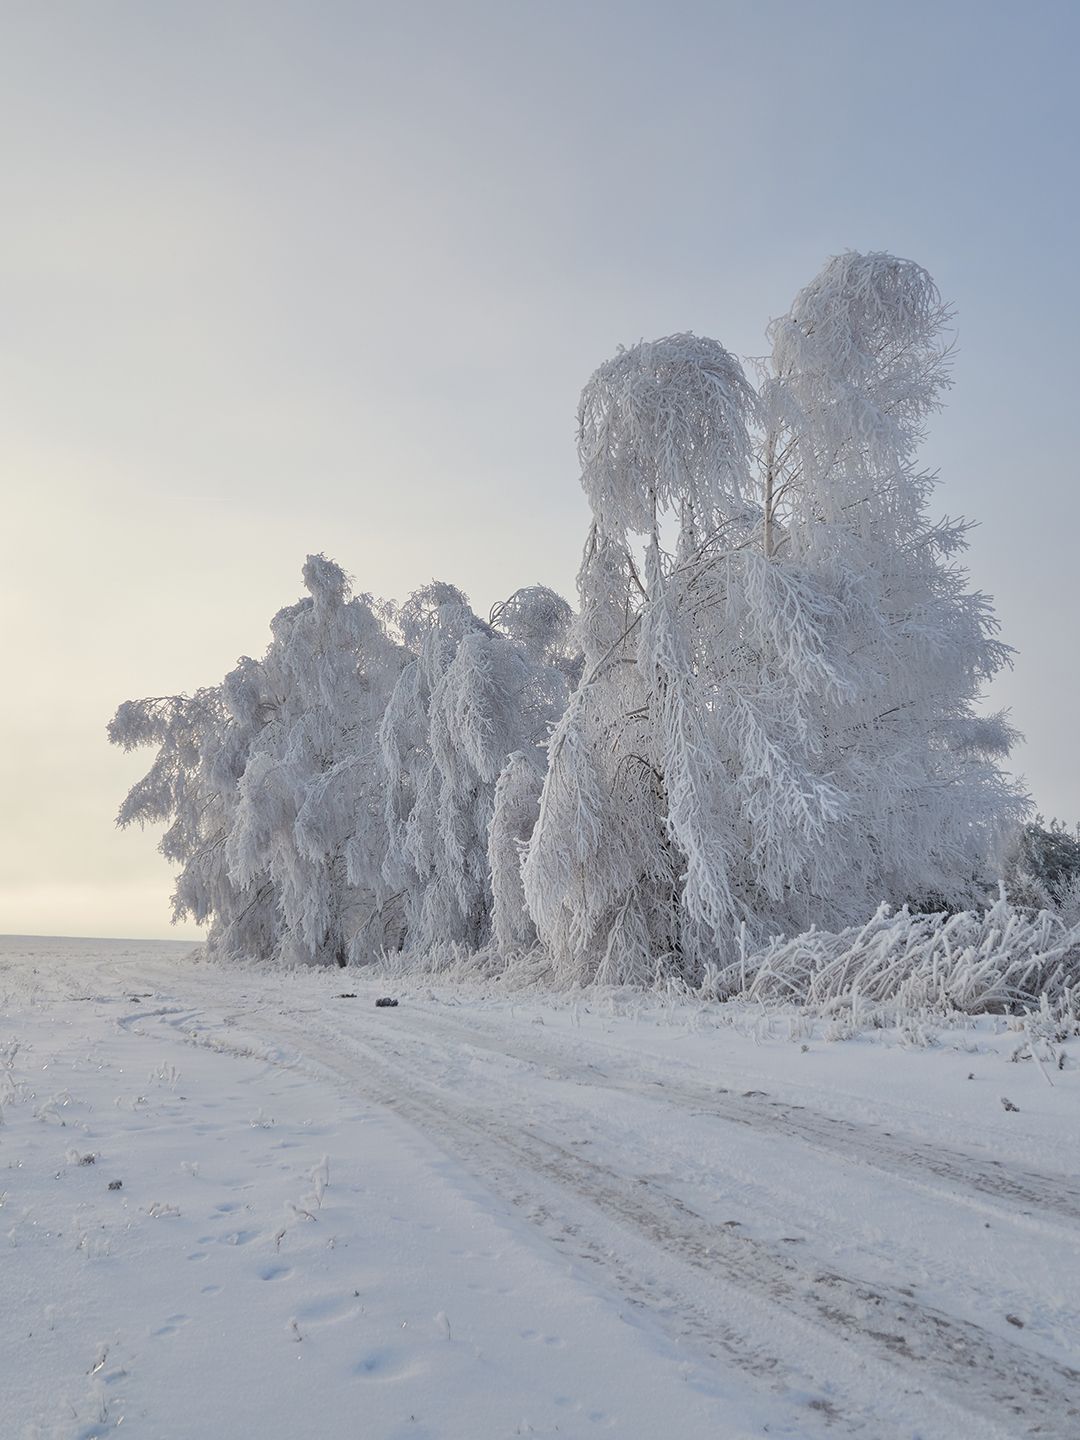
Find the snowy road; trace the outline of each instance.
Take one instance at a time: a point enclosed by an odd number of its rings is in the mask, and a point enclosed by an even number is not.
[[[0,1045],[14,1037],[0,1148],[4,1258],[3,1372],[15,1375],[17,1435],[87,1439],[112,1430],[169,1440],[206,1435],[347,1437],[660,1436],[1073,1437],[1080,1435],[1080,1085],[1076,1040],[1062,1070],[1026,1057],[1024,1034],[992,1021],[915,1046],[887,1033],[830,1044],[808,1026],[678,1006],[553,1002],[481,988],[398,986],[399,1008],[374,1009],[377,987],[349,973],[263,976],[182,963],[168,947],[56,944],[47,952],[0,951]],[[126,1172],[120,1193],[105,1187],[118,1166]],[[13,1321],[8,1295],[26,1302]]]

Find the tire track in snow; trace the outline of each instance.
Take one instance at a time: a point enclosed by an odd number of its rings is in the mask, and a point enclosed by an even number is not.
[[[800,1141],[815,1148],[886,1173],[908,1183],[930,1182],[934,1189],[953,1200],[957,1189],[1004,1204],[1010,1219],[1022,1219],[1035,1211],[1080,1224],[1080,1186],[1072,1177],[1031,1170],[887,1131],[883,1127],[850,1121],[757,1092],[742,1093],[728,1089],[657,1078],[646,1080],[589,1065],[568,1063],[549,1049],[530,1045],[512,1031],[514,1050],[477,1036],[474,1031],[450,1018],[424,1011],[422,1024],[409,1027],[420,1045],[431,1046],[430,1021],[456,1044],[535,1065],[553,1079],[639,1096],[731,1124]]]
[[[396,1035],[345,1035],[263,1012],[244,1017],[255,1032],[297,1047],[299,1066],[344,1082],[350,1093],[394,1112],[481,1177],[485,1186],[524,1211],[541,1233],[579,1260],[599,1269],[630,1302],[651,1312],[664,1329],[782,1390],[802,1382],[836,1398],[814,1401],[830,1426],[884,1440],[882,1397],[902,1420],[894,1432],[911,1436],[914,1416],[945,1438],[970,1433],[977,1416],[981,1435],[1028,1436],[1072,1440],[1080,1431],[1080,1373],[962,1319],[923,1305],[906,1288],[866,1281],[708,1220],[648,1177],[627,1176],[500,1112],[456,1103],[449,1093],[415,1075],[416,1055],[395,1047]],[[182,1034],[191,1030],[191,1012],[160,1018]],[[225,1049],[230,1043],[211,1022],[203,1042]],[[614,1222],[625,1237],[616,1255],[609,1228]]]

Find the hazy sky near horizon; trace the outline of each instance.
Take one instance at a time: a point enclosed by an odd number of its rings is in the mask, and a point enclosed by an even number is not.
[[[119,700],[215,683],[241,654],[262,654],[272,613],[298,596],[304,554],[325,550],[372,592],[399,599],[434,576],[462,585],[480,611],[522,584],[544,581],[570,595],[587,521],[572,444],[577,391],[618,344],[686,328],[713,335],[743,357],[764,352],[764,328],[832,252],[885,248],[926,264],[959,311],[955,388],[924,453],[941,471],[940,510],[980,520],[969,557],[974,586],[992,593],[1017,665],[990,694],[1028,737],[1016,760],[1042,810],[1080,820],[1075,720],[1080,510],[1075,447],[1078,220],[1076,58],[1080,9],[1075,3],[879,3],[875,0],[345,4],[175,0],[0,0],[0,315],[0,473],[3,477],[0,932],[184,937],[168,924],[169,873],[149,832],[113,830],[118,800],[151,758],[110,750],[103,729]]]

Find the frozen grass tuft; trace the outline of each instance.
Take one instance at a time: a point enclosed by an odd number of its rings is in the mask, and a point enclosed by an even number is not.
[[[880,907],[868,924],[831,933],[814,929],[792,938],[776,938],[758,952],[744,953],[734,965],[710,968],[700,990],[703,999],[743,999],[769,1006],[797,1003],[821,1015],[851,1014],[856,1023],[873,1023],[874,1013],[887,1009],[890,1014],[1011,1013],[1048,1006],[1057,1014],[1080,1017],[1080,924],[1072,926],[1052,911],[1033,912],[1014,907],[1002,896],[986,910],[930,914]]]

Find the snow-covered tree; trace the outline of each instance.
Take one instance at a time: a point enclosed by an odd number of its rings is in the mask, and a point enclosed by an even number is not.
[[[203,688],[191,696],[156,697],[122,703],[108,728],[109,740],[127,751],[153,744],[159,748],[151,769],[128,793],[117,816],[118,825],[167,823],[159,848],[167,860],[180,867],[173,896],[173,919],[210,925],[209,943],[222,953],[266,957],[277,951],[280,929],[276,894],[269,880],[254,888],[236,883],[228,868],[226,848],[238,807],[238,788],[254,740],[270,718],[272,706],[264,688],[262,667],[245,657],[218,687]]]
[[[531,595],[520,594],[499,608],[509,634],[478,618],[456,587],[438,583],[416,593],[402,609],[402,631],[417,653],[400,677],[387,706],[380,733],[387,783],[388,848],[384,876],[405,898],[407,948],[429,956],[447,947],[482,948],[490,936],[493,898],[489,846],[497,783],[510,754],[540,743],[565,696],[564,676],[551,657],[562,654],[569,609],[551,592],[537,586]]]
[[[122,706],[109,733],[120,745],[157,744],[157,760],[125,802],[120,821],[168,821],[163,851],[181,865],[174,909],[207,921],[220,952],[344,963],[397,947],[430,964],[446,951],[512,958],[536,949],[555,983],[689,981],[729,973],[735,945],[817,928],[839,935],[887,906],[953,909],[980,904],[1007,835],[1016,835],[1027,801],[999,767],[1015,737],[1004,716],[979,713],[981,688],[1009,658],[986,597],[970,592],[961,563],[967,525],[928,515],[936,478],[918,463],[925,427],[949,382],[948,308],[921,267],[885,254],[835,256],[773,326],[757,390],[719,342],[682,333],[620,351],[585,386],[579,416],[581,479],[593,513],[579,577],[580,614],[544,586],[523,587],[481,620],[455,586],[434,583],[395,610],[353,593],[342,570],[323,556],[308,557],[305,598],[278,613],[263,660],[243,660],[218,688]]]
[[[508,755],[493,792],[488,851],[492,893],[492,945],[504,961],[536,945],[536,931],[527,907],[521,870],[524,849],[536,824],[546,764],[546,740],[566,707],[568,685],[579,680],[583,660],[574,643],[574,613],[566,601],[549,588],[537,585],[520,589],[491,611],[491,622],[521,648],[525,669],[517,720],[521,747]]]
[[[352,596],[350,583],[340,567],[322,555],[309,556],[302,572],[309,595],[278,613],[271,625],[273,640],[261,667],[273,697],[273,714],[253,744],[239,783],[237,812],[227,842],[229,872],[235,884],[249,890],[269,884],[276,896],[282,928],[281,952],[285,958],[320,963],[372,957],[396,936],[399,923],[381,872],[387,843],[383,774],[378,762],[377,727],[405,659],[371,596]]]
[[[537,938],[536,929],[527,905],[522,874],[523,853],[536,825],[544,780],[544,755],[537,745],[524,750],[516,750],[508,758],[497,780],[493,796],[488,852],[492,891],[492,913],[491,938],[493,947],[505,961],[534,948]]]
[[[436,581],[413,594],[402,608],[399,623],[412,656],[390,695],[379,729],[380,754],[386,778],[385,810],[388,845],[383,866],[384,880],[402,900],[406,922],[402,939],[411,949],[425,943],[469,943],[483,922],[483,877],[476,864],[476,817],[467,818],[453,797],[468,793],[468,781],[447,787],[432,744],[432,701],[465,635],[482,623],[472,612],[464,595],[453,585]]]
[[[745,530],[753,393],[737,361],[715,341],[679,334],[622,352],[594,374],[581,399],[579,439],[582,481],[595,515],[579,579],[586,670],[549,745],[549,769],[524,869],[527,901],[560,980],[650,981],[665,970],[681,973],[703,944],[714,945],[732,914],[723,849],[731,837],[721,815],[730,788],[717,745],[711,669],[694,654],[695,589],[712,564],[711,546]],[[646,541],[643,567],[634,559],[637,536]]]
[[[966,527],[926,517],[933,479],[916,465],[925,422],[947,380],[946,310],[926,272],[894,257],[846,255],[830,262],[772,330],[773,356],[756,395],[733,358],[715,342],[684,335],[635,346],[599,369],[583,393],[579,442],[583,484],[595,515],[580,582],[586,670],[551,741],[549,767],[524,870],[528,906],[557,976],[565,981],[650,979],[659,971],[699,980],[711,958],[729,951],[742,924],[764,937],[822,923],[837,928],[872,913],[882,900],[960,903],[977,898],[1001,835],[1016,823],[1025,802],[996,766],[1014,737],[1003,717],[981,717],[975,710],[982,685],[1007,659],[987,600],[969,593],[956,559]]]
[[[397,938],[401,920],[392,910],[381,874],[386,845],[384,779],[378,755],[377,730],[387,697],[404,663],[404,652],[388,632],[392,617],[368,597],[353,596],[343,571],[323,556],[309,556],[303,574],[309,594],[272,621],[272,641],[261,662],[244,657],[220,685],[183,696],[125,702],[109,727],[110,739],[126,749],[157,743],[159,752],[147,776],[134,786],[120,810],[119,824],[170,822],[159,848],[181,868],[174,897],[174,916],[209,925],[208,946],[223,957],[277,957],[321,962],[369,957]]]
[[[842,796],[837,827],[842,843],[832,864],[819,870],[809,900],[789,907],[788,926],[820,918],[836,927],[863,918],[879,900],[973,904],[1006,836],[1021,820],[1027,801],[997,766],[1016,738],[1004,715],[984,716],[977,709],[982,687],[1008,660],[988,598],[970,591],[960,562],[968,525],[927,514],[937,478],[918,463],[926,425],[949,383],[947,328],[952,314],[921,266],[889,255],[850,253],[831,259],[772,329],[771,375],[763,388],[768,417],[763,443],[764,560],[771,570],[797,575],[812,598],[797,614],[819,615],[820,645],[801,646],[795,667],[826,660],[838,683],[808,686],[802,707],[813,741],[816,769]]]

